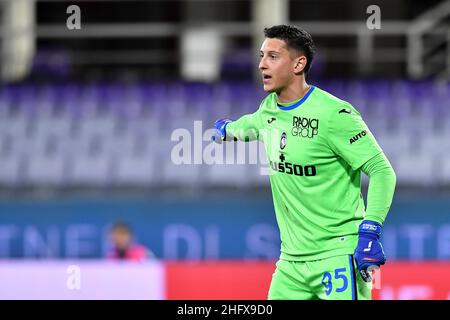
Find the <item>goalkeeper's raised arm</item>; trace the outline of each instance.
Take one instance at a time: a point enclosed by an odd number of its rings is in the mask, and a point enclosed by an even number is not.
[[[220,119],[216,121],[214,125],[215,133],[213,137],[213,140],[219,143],[222,141],[234,141],[238,140],[243,141],[251,141],[259,139],[259,132],[260,124],[259,126],[260,119],[258,111],[254,113],[245,115],[234,121],[230,119]]]

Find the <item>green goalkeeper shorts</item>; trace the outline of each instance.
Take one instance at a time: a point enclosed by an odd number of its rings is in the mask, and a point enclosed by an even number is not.
[[[276,269],[273,275],[268,296],[269,300],[281,299],[282,300],[310,300],[314,299],[333,300],[371,300],[372,282],[364,282],[359,273],[356,269],[354,260],[352,255],[341,255],[320,260],[303,262],[295,261],[279,260],[276,264]]]

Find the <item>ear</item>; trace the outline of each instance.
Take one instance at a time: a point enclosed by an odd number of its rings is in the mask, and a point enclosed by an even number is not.
[[[307,63],[307,59],[303,54],[295,59],[294,69],[294,73],[297,74],[298,74],[302,73]]]

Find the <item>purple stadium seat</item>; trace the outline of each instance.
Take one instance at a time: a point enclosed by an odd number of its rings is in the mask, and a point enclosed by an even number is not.
[[[74,83],[34,85],[30,84],[5,85],[0,90],[0,148],[0,162],[13,173],[0,175],[0,183],[16,183],[21,180],[19,164],[14,165],[14,160],[26,164],[26,160],[35,157],[42,166],[53,162],[61,174],[48,176],[48,183],[56,183],[60,178],[69,184],[99,184],[118,183],[144,185],[155,183],[157,174],[160,182],[170,184],[182,184],[188,178],[216,184],[221,173],[229,179],[228,184],[244,185],[241,175],[229,175],[226,170],[221,170],[205,177],[199,167],[191,167],[187,173],[185,168],[168,164],[160,170],[155,170],[152,162],[158,157],[169,156],[172,145],[168,143],[174,128],[187,128],[192,135],[194,120],[201,120],[203,132],[211,127],[216,118],[228,117],[235,118],[255,111],[266,94],[259,84],[232,82],[204,83],[159,83],[138,82],[134,83],[100,83],[80,84]],[[340,98],[348,101],[358,109],[388,155],[397,160],[406,161],[407,168],[413,168],[419,158],[423,160],[438,146],[433,140],[444,142],[446,136],[450,142],[450,83],[436,83],[429,81],[391,80],[352,80],[330,79],[313,83]],[[49,159],[43,150],[50,135],[57,135],[58,144],[53,158]],[[28,176],[31,180],[46,183],[45,173],[37,172],[38,163],[26,168],[33,173]],[[419,183],[422,177],[418,176],[408,179],[406,169],[399,174],[400,178],[411,183]],[[434,160],[428,159],[423,169],[427,171]],[[96,148],[93,142],[95,135],[100,138]],[[62,168],[69,168],[70,177]],[[253,181],[267,181],[256,177]],[[115,167],[118,171],[116,175],[112,175]],[[139,175],[140,170],[146,174]]]

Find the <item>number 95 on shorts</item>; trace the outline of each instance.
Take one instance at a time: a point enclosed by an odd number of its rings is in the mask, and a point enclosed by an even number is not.
[[[372,284],[364,282],[356,269],[355,263],[352,255],[342,255],[313,261],[293,261],[279,260],[276,265],[276,269],[272,277],[268,298],[272,300],[313,300],[317,299],[328,300],[370,300]]]

